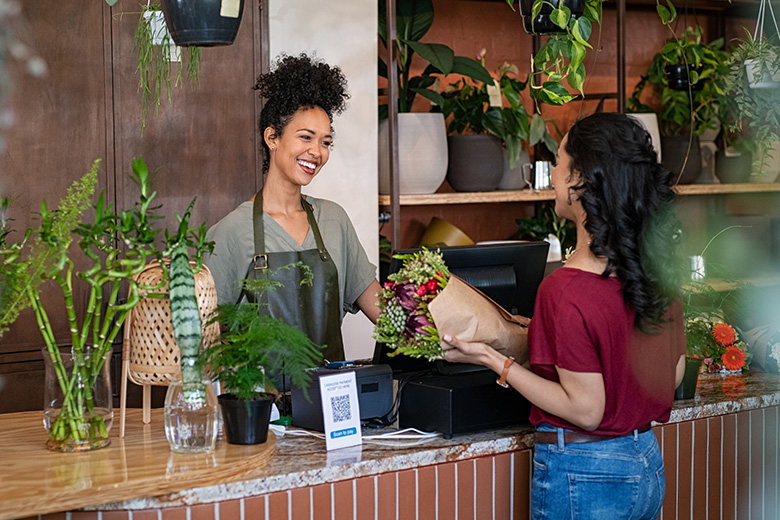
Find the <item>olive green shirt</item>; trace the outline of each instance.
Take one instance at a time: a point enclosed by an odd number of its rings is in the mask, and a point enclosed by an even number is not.
[[[348,216],[342,207],[331,201],[307,196],[306,200],[312,205],[314,216],[320,230],[324,244],[335,264],[338,272],[340,302],[342,310],[341,319],[348,312],[357,313],[355,302],[376,277],[376,266],[370,263]],[[240,294],[237,282],[246,276],[247,269],[255,253],[253,222],[253,202],[248,201],[243,203],[208,230],[207,239],[215,241],[215,250],[204,259],[215,280],[219,304],[236,302]],[[266,252],[302,251],[317,248],[313,233],[310,228],[302,245],[298,244],[271,216],[263,212]],[[268,298],[274,298],[271,292]]]

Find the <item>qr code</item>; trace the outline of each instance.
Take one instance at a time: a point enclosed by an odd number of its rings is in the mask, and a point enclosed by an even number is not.
[[[331,397],[331,402],[333,414],[333,422],[336,423],[350,420],[351,418],[350,396],[347,394]]]

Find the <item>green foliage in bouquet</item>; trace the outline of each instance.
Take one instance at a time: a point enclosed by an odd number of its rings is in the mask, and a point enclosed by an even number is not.
[[[403,261],[403,266],[398,272],[388,275],[388,280],[378,295],[381,314],[375,326],[373,337],[379,342],[387,344],[392,351],[391,356],[401,354],[418,358],[422,357],[432,360],[441,358],[441,349],[439,336],[428,307],[429,303],[446,287],[450,274],[440,252],[423,248],[420,252],[394,256]]]

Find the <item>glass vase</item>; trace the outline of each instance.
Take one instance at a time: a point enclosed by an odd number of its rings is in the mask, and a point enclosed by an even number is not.
[[[218,430],[218,405],[215,391],[210,380],[203,380],[199,383],[191,383],[183,384],[180,375],[174,377],[166,392],[164,411],[165,428],[166,436],[172,451],[178,453],[193,453],[208,452],[215,449]]]
[[[93,355],[89,348],[83,353],[69,351],[52,353],[45,347],[42,351],[45,367],[44,410],[43,421],[49,436],[46,447],[53,451],[76,452],[101,448],[110,445],[109,433],[113,420],[112,396],[110,382],[110,351],[103,356]]]

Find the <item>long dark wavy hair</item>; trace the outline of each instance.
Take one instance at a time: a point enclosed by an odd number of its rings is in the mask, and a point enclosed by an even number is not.
[[[673,300],[680,297],[681,278],[679,245],[681,232],[679,221],[671,207],[675,196],[672,187],[674,176],[659,163],[648,132],[635,120],[622,114],[597,113],[576,122],[569,131],[565,150],[571,157],[572,175],[579,175],[579,181],[572,189],[581,202],[586,213],[585,228],[592,236],[590,248],[595,255],[607,258],[608,262],[603,277],[614,273],[622,281],[624,301],[635,313],[635,325],[645,332],[656,330],[664,321],[666,312]]]
[[[326,113],[332,123],[334,114],[340,114],[346,107],[346,101],[350,97],[345,76],[338,67],[329,65],[323,61],[313,59],[304,53],[297,56],[281,55],[276,61],[272,71],[259,76],[254,87],[266,101],[260,115],[258,126],[261,134],[270,126],[279,137],[296,112],[301,108],[321,107]],[[270,151],[265,140],[261,139],[264,154],[263,173],[268,171],[270,160]]]

